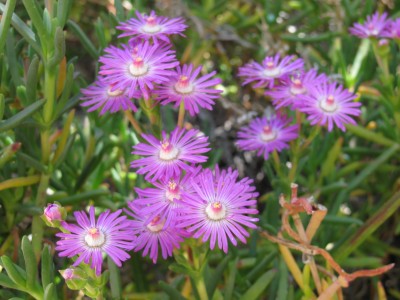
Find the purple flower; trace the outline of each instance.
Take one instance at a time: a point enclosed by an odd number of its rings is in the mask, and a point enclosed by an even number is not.
[[[272,97],[275,108],[291,106],[294,110],[302,106],[302,103],[299,98],[299,95],[307,94],[310,88],[327,80],[326,74],[320,74],[318,75],[316,69],[312,69],[304,73],[299,73],[292,76],[289,76],[286,80],[282,81],[281,85],[277,86],[275,90],[266,91],[265,94]]]
[[[389,21],[388,31],[388,35],[385,37],[388,37],[394,39],[400,39],[400,18],[397,18],[397,19]]]
[[[202,237],[202,242],[210,241],[210,249],[213,249],[218,242],[218,247],[226,253],[228,250],[228,238],[233,245],[237,245],[237,239],[244,243],[249,234],[244,227],[254,228],[258,227],[253,223],[258,222],[258,218],[247,216],[259,213],[255,207],[257,194],[251,180],[247,177],[237,182],[238,172],[230,169],[228,171],[216,169],[214,174],[209,168],[203,171],[193,179],[192,183],[195,193],[187,203],[186,213],[180,217],[179,227],[187,227],[188,232],[194,232],[193,237],[196,238]]]
[[[103,259],[102,254],[104,252],[119,266],[121,266],[121,262],[127,260],[130,256],[125,252],[132,249],[134,245],[133,241],[136,238],[133,233],[131,227],[131,223],[126,218],[126,216],[120,216],[121,210],[111,213],[108,211],[101,213],[96,222],[95,215],[95,208],[91,206],[89,212],[89,218],[84,211],[74,213],[78,225],[70,224],[66,222],[62,222],[62,227],[71,233],[58,233],[57,236],[61,238],[57,243],[56,249],[59,253],[59,257],[71,257],[79,255],[73,266],[78,266],[82,261],[88,264],[91,263],[91,268],[95,270],[97,277],[101,274],[102,263]]]
[[[254,62],[247,63],[245,66],[239,68],[239,76],[244,77],[245,79],[242,85],[249,84],[247,83],[256,82],[253,86],[255,88],[262,87],[266,87],[273,88],[275,83],[275,79],[280,79],[289,74],[293,72],[301,70],[303,67],[304,63],[302,59],[297,59],[293,61],[294,56],[286,56],[280,61],[280,54],[277,54],[273,57],[266,57],[261,64]]]
[[[170,19],[166,17],[161,16],[157,16],[154,11],[151,11],[150,15],[141,14],[140,12],[136,11],[136,15],[138,19],[132,18],[126,22],[122,22],[119,26],[115,27],[125,32],[118,36],[120,37],[131,36],[148,40],[148,39],[152,38],[155,43],[157,43],[159,39],[165,42],[170,43],[168,36],[172,34],[178,34],[184,36],[182,33],[187,27],[184,23],[184,18],[174,18]]]
[[[108,111],[112,113],[122,110],[131,110],[136,112],[137,108],[131,99],[131,97],[136,98],[140,98],[142,94],[138,91],[133,91],[129,97],[125,89],[118,89],[105,78],[100,76],[92,85],[85,89],[82,89],[81,91],[83,95],[81,98],[82,101],[81,106],[85,107],[89,106],[88,112],[91,112],[102,107],[100,114],[101,115]]]
[[[202,168],[199,166],[191,171],[182,176],[162,177],[159,182],[153,182],[154,188],[144,188],[146,189],[134,188],[139,197],[135,200],[135,204],[141,207],[139,212],[143,215],[149,216],[149,221],[158,216],[166,221],[165,222],[164,226],[168,227],[171,222],[175,221],[178,215],[182,213],[182,209],[185,205],[186,199],[188,194],[193,193],[193,189],[191,185],[191,178],[197,174]]]
[[[297,138],[298,136],[298,125],[288,125],[291,120],[280,116],[274,116],[268,119],[265,117],[253,119],[248,126],[242,128],[237,134],[238,138],[237,144],[239,148],[250,151],[255,150],[257,151],[257,156],[263,155],[265,160],[269,158],[269,153],[273,152],[274,150],[279,151],[289,147],[288,142]]]
[[[367,20],[363,23],[365,24],[355,23],[349,30],[351,34],[359,37],[360,38],[365,38],[374,37],[372,38],[381,37],[388,37],[388,25],[389,25],[386,12],[381,15],[376,11],[372,16],[367,16]]]
[[[192,129],[188,131],[176,127],[169,136],[163,131],[161,141],[151,135],[145,134],[141,136],[146,140],[148,144],[144,143],[140,143],[133,147],[134,151],[131,153],[146,157],[135,160],[131,163],[131,168],[138,168],[137,174],[146,174],[145,179],[154,181],[163,177],[169,177],[179,176],[182,170],[188,171],[192,170],[192,166],[185,163],[195,164],[206,162],[207,156],[200,155],[209,151],[208,137],[203,135],[197,130]]]
[[[134,97],[138,88],[147,100],[150,96],[150,92],[154,90],[154,83],[159,84],[168,81],[170,76],[175,73],[168,69],[176,67],[179,63],[174,55],[174,51],[170,50],[160,51],[160,46],[156,44],[151,46],[147,40],[146,42],[139,44],[134,48],[124,45],[122,49],[114,47],[110,47],[104,50],[108,53],[98,60],[103,64],[100,68],[99,74],[107,76],[108,81],[114,85],[113,90],[128,90],[128,97]]]
[[[201,65],[193,71],[193,64],[189,65],[183,65],[183,67],[178,66],[175,74],[171,77],[169,81],[160,86],[156,92],[158,95],[157,100],[160,100],[163,105],[173,102],[177,108],[181,102],[184,102],[185,109],[189,111],[190,115],[193,116],[199,113],[199,106],[206,109],[211,110],[214,103],[213,99],[217,98],[222,91],[210,88],[222,82],[222,80],[218,78],[210,79],[217,73],[214,71],[196,79],[202,69]]]
[[[338,126],[342,131],[346,131],[344,124],[355,124],[355,121],[349,116],[359,116],[361,113],[360,107],[361,103],[353,101],[357,96],[336,83],[324,83],[324,84],[317,86],[307,95],[302,96],[304,105],[300,110],[309,115],[308,118],[312,125],[328,125],[328,131],[332,130],[334,125]]]
[[[127,210],[126,212],[136,220],[131,221],[131,228],[134,234],[139,235],[135,242],[135,246],[133,250],[136,252],[142,250],[143,250],[143,256],[149,255],[150,259],[152,259],[153,263],[156,263],[158,258],[159,247],[161,247],[161,253],[163,258],[166,259],[171,256],[174,248],[179,248],[184,237],[189,237],[189,234],[184,230],[175,226],[175,222],[171,222],[168,226],[164,226],[165,220],[157,216],[148,223],[148,217],[141,214],[135,204],[136,201],[131,201],[128,205],[131,211]]]

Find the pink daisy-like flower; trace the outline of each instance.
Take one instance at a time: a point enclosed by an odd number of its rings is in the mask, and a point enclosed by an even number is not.
[[[388,17],[387,13],[379,14],[379,12],[375,12],[372,16],[367,16],[367,20],[363,23],[365,24],[355,23],[349,30],[351,34],[359,37],[360,38],[367,38],[371,37],[375,38],[380,37],[387,37],[389,33],[388,28],[389,22],[387,18]]]
[[[134,97],[138,88],[147,100],[150,96],[150,92],[154,90],[154,83],[158,84],[169,81],[171,76],[175,73],[168,69],[175,68],[178,64],[173,50],[166,50],[161,53],[159,45],[151,45],[147,41],[133,48],[124,44],[123,49],[110,47],[105,50],[107,54],[98,60],[103,64],[100,68],[100,74],[105,76],[114,86],[113,90],[128,90],[128,97]]]
[[[308,118],[312,125],[328,125],[328,131],[331,131],[335,125],[345,132],[345,124],[357,124],[350,116],[359,116],[361,113],[360,107],[361,103],[353,101],[357,96],[336,83],[326,83],[315,87],[308,95],[302,95],[304,105],[300,110],[309,115]]]
[[[400,39],[400,18],[397,18],[397,19],[389,21],[388,32],[387,37],[394,39]]]
[[[81,98],[82,101],[81,106],[85,107],[89,106],[88,112],[91,112],[100,108],[102,108],[99,115],[102,115],[108,111],[112,113],[122,110],[131,110],[135,112],[138,110],[131,98],[140,98],[142,94],[138,91],[133,91],[129,97],[125,89],[118,89],[105,78],[100,76],[92,85],[87,88],[81,90],[83,95]]]
[[[164,225],[166,219],[162,219],[158,216],[155,217],[148,223],[148,217],[141,214],[135,203],[137,201],[133,201],[127,204],[130,209],[125,212],[136,220],[131,221],[131,228],[138,237],[135,242],[135,246],[133,250],[136,252],[142,250],[143,250],[143,256],[149,255],[150,259],[152,259],[153,263],[156,263],[158,258],[159,247],[161,247],[161,253],[163,258],[166,259],[171,256],[174,248],[179,248],[181,243],[185,238],[191,236],[186,231],[175,226],[175,222],[171,222],[168,227]]]
[[[253,86],[255,88],[262,87],[266,87],[273,88],[275,83],[275,79],[280,79],[292,72],[298,71],[302,69],[304,65],[303,59],[297,59],[293,61],[294,55],[286,56],[280,61],[280,54],[277,54],[273,57],[266,57],[261,64],[254,62],[247,63],[245,66],[239,68],[238,76],[244,77],[245,79],[242,85],[249,84],[247,83],[256,82]]]
[[[228,250],[228,238],[233,245],[237,246],[237,239],[244,243],[249,234],[244,227],[254,228],[258,227],[254,224],[259,219],[248,215],[259,214],[255,206],[257,202],[255,199],[258,195],[252,185],[252,181],[248,177],[237,182],[238,172],[230,169],[221,171],[217,167],[214,173],[210,168],[203,171],[193,179],[192,184],[195,191],[187,203],[186,213],[179,217],[180,221],[179,226],[187,228],[188,232],[193,232],[193,238],[200,238],[202,235],[202,242],[210,241],[210,249],[214,249],[216,243],[226,254]]]
[[[275,150],[280,151],[289,147],[288,142],[297,138],[298,136],[298,125],[288,125],[291,120],[280,116],[274,116],[270,118],[263,117],[252,120],[248,126],[244,127],[237,133],[238,139],[237,144],[240,149],[249,151],[256,150],[257,152],[257,157],[263,155],[265,160],[268,160],[269,154]]]
[[[294,109],[296,109],[302,106],[302,104],[299,100],[299,95],[307,94],[310,88],[323,82],[328,80],[325,74],[320,74],[318,75],[316,69],[312,69],[304,73],[299,73],[292,76],[289,76],[286,80],[282,81],[281,85],[277,86],[275,90],[270,90],[265,92],[266,95],[272,97],[274,106],[278,109],[278,108],[290,106]]]
[[[197,174],[202,168],[199,166],[182,176],[164,177],[158,182],[153,182],[154,188],[144,188],[146,189],[134,188],[139,197],[135,200],[135,204],[141,207],[140,213],[149,217],[149,221],[153,220],[157,216],[166,221],[165,222],[164,226],[168,227],[170,223],[175,220],[182,211],[188,194],[193,193],[193,189],[191,186],[191,178]]]
[[[120,34],[119,37],[132,36],[136,38],[142,38],[147,40],[152,38],[156,44],[160,40],[169,43],[170,41],[168,36],[172,34],[178,34],[184,36],[182,33],[187,27],[183,18],[169,18],[161,16],[157,16],[154,11],[151,11],[150,15],[142,14],[136,10],[136,15],[138,19],[133,18],[125,22],[122,22],[119,26],[115,27],[120,30],[124,31],[124,33]]]
[[[203,66],[200,66],[194,70],[192,64],[189,65],[183,65],[182,68],[178,65],[175,75],[171,77],[169,81],[160,86],[156,92],[158,95],[157,100],[161,100],[161,104],[165,105],[172,102],[173,102],[177,108],[183,101],[185,109],[189,111],[190,115],[193,116],[199,113],[199,107],[211,110],[214,103],[213,99],[217,98],[222,91],[212,88],[210,88],[222,82],[222,80],[218,78],[211,78],[217,73],[214,71],[209,74],[197,78]]]
[[[179,176],[182,170],[189,171],[194,168],[186,163],[195,164],[206,162],[207,157],[201,154],[208,152],[210,150],[208,141],[208,137],[201,134],[198,130],[192,129],[187,131],[178,127],[173,130],[169,136],[163,131],[161,141],[151,135],[145,134],[141,136],[146,140],[148,144],[144,143],[140,143],[133,147],[134,151],[131,153],[146,157],[135,160],[131,163],[131,168],[138,168],[137,174],[146,174],[145,179],[154,181],[163,177],[169,177]]]
[[[131,221],[127,220],[126,216],[120,216],[122,209],[112,213],[108,211],[101,213],[96,222],[95,213],[95,209],[92,205],[89,210],[89,218],[84,211],[74,213],[78,225],[70,224],[66,222],[62,222],[62,227],[71,233],[58,233],[57,236],[61,238],[57,243],[56,249],[59,253],[59,257],[71,257],[79,255],[73,266],[78,266],[82,261],[87,264],[91,263],[91,268],[95,270],[97,276],[101,275],[102,264],[103,260],[102,253],[106,253],[118,266],[122,266],[121,262],[126,261],[130,256],[125,252],[133,249],[135,236],[132,231],[131,226]]]

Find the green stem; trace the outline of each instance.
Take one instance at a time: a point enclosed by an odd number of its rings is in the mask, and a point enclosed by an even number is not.
[[[107,260],[110,274],[110,279],[111,295],[113,299],[121,299],[122,292],[121,289],[121,281],[119,269],[109,256]]]
[[[180,129],[181,128],[183,127],[185,112],[184,102],[182,101],[180,104],[179,108],[178,119],[177,125]]]
[[[200,275],[196,283],[196,287],[199,294],[200,299],[203,300],[209,300],[206,288],[204,279],[202,275]]]
[[[38,260],[41,254],[43,234],[44,230],[43,229],[43,222],[40,216],[34,216],[32,223],[32,243],[35,255]],[[36,202],[37,207],[44,207],[46,200],[46,191],[49,184],[50,176],[47,174],[42,174],[39,185],[37,193]]]

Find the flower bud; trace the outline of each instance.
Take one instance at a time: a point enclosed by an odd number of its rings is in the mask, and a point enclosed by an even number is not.
[[[68,268],[64,270],[59,270],[59,271],[61,275],[64,279],[68,287],[73,290],[79,290],[83,288],[86,285],[87,281],[85,278],[87,278],[87,276],[83,271],[78,268]]]
[[[65,210],[60,204],[56,203],[52,204],[48,204],[48,206],[44,209],[44,213],[42,216],[42,218],[46,224],[47,225],[51,227],[58,227],[60,226],[60,222],[64,220],[66,216],[66,214]]]

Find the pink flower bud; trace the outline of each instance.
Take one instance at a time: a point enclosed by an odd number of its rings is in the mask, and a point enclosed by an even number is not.
[[[50,204],[45,208],[44,213],[44,215],[49,222],[51,222],[55,220],[61,221],[62,219],[62,214],[60,210],[60,206],[56,204]]]
[[[74,278],[74,269],[70,268],[68,268],[61,272],[62,276],[65,280],[69,280],[73,278]]]

